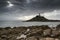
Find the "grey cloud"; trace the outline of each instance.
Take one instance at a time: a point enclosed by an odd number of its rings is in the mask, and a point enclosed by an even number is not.
[[[60,0],[39,0],[33,1],[35,0],[30,0],[30,3],[25,3],[28,1],[26,0],[1,0],[0,3],[0,8],[2,11],[5,11],[9,9],[4,7],[8,5],[7,1],[10,1],[13,5],[14,3],[14,7],[12,7],[16,9],[14,10],[18,9],[25,10],[29,9],[30,10],[51,10],[60,9]],[[2,7],[4,8],[1,8]],[[4,9],[5,9],[6,10],[4,10]],[[12,9],[11,10],[12,12]]]
[[[37,0],[33,1],[35,0],[30,0],[29,4],[27,0],[0,0],[0,16],[2,13],[2,17],[1,15],[0,18],[1,20],[3,16],[4,17],[3,15],[7,14],[6,13],[10,15],[9,17],[13,19],[13,18],[23,15],[21,16],[27,15],[25,16],[30,15],[36,14],[39,13],[50,12],[54,10],[60,10],[60,0]],[[7,1],[10,1],[13,5],[14,3],[14,6],[10,8],[6,7],[8,5]],[[34,14],[32,14],[32,13],[33,13]]]
[[[4,7],[9,4],[6,2],[8,0],[0,0],[0,8],[3,7]]]
[[[32,0],[29,0],[33,2],[29,3],[28,5],[24,3],[26,3],[26,0],[14,0],[21,3],[21,5],[25,5],[26,5],[26,7],[30,8],[28,7],[33,8],[38,8],[36,9],[46,8],[50,8],[48,9],[52,8],[56,8],[60,7],[60,0],[37,0],[36,2],[32,1]],[[15,3],[18,4],[20,3]]]

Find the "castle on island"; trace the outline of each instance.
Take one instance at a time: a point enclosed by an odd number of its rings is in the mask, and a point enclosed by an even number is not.
[[[26,21],[26,22],[35,21],[46,22],[60,22],[60,20],[50,20],[46,18],[43,16],[41,16],[40,12],[39,14],[32,18]]]

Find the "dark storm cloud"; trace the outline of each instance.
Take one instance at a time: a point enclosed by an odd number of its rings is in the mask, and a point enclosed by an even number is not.
[[[44,9],[42,10],[47,9],[58,9],[60,6],[60,0],[34,0],[36,1],[32,0],[28,0],[30,1],[30,3],[26,3],[29,1],[25,0],[12,0],[15,1],[14,4],[26,7],[32,9],[40,9],[38,10],[42,9],[40,10]],[[20,3],[19,4],[19,2],[20,2]]]
[[[4,7],[9,4],[6,2],[8,0],[0,0],[0,8],[3,7]]]
[[[10,1],[18,7],[18,6],[22,8],[24,7],[27,8],[25,7],[32,9],[40,9],[38,10],[42,9],[40,10],[45,9],[56,9],[60,7],[60,0],[34,0],[36,1],[32,0],[28,0],[31,2],[29,4],[27,0],[9,0]],[[7,2],[8,0],[0,0],[0,1],[0,7],[4,7],[9,4]]]
[[[60,7],[60,0],[41,0],[41,5],[43,6],[55,8],[56,7]]]
[[[6,10],[6,6],[9,4],[6,2],[8,0],[0,0],[0,13],[5,12],[6,12],[7,8]]]
[[[3,15],[1,16],[0,17],[1,20],[3,18],[4,19],[6,15],[6,20],[7,18],[7,17],[11,19],[18,17],[22,15],[22,16],[26,15],[24,16],[31,15],[33,14],[31,13],[35,13],[36,14],[42,12],[40,13],[48,12],[52,12],[54,10],[58,10],[59,9],[60,11],[60,0],[0,0],[0,16],[1,14]],[[9,4],[7,1],[11,2],[13,5],[13,7],[7,7]],[[7,16],[8,15],[10,16]]]
[[[14,8],[18,8],[22,10],[27,10],[25,9],[34,10],[51,10],[60,9],[60,0],[0,0],[0,9],[4,11],[5,9],[5,11],[9,9],[5,8],[8,4],[7,1],[9,1],[13,4],[15,5]],[[1,9],[1,7],[2,7],[2,8]]]

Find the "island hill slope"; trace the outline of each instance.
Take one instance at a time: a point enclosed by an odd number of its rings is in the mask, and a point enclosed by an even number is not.
[[[50,20],[40,15],[40,12],[39,15],[36,16],[31,19],[30,19],[24,22],[31,22],[35,21],[44,22],[60,22],[60,20]]]

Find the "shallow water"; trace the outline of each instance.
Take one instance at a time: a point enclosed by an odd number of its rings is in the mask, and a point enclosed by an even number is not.
[[[16,21],[0,21],[0,27],[9,27],[7,26],[12,27],[24,26],[36,26],[45,25],[49,25],[51,28],[51,26],[55,27],[56,25],[60,24],[60,22],[28,22]]]

